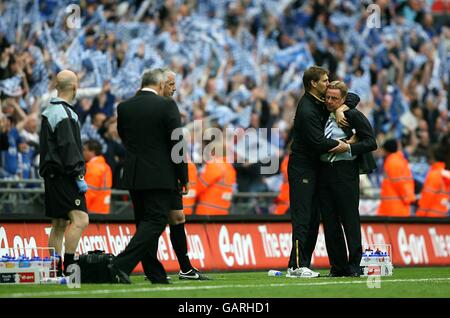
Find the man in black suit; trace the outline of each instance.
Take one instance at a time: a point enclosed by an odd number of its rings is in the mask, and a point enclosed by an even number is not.
[[[325,128],[325,137],[337,140],[345,140],[351,136],[353,129],[357,138],[353,138],[356,142],[351,144],[347,152],[336,154],[330,153],[321,155],[321,165],[319,177],[319,205],[324,226],[326,244],[331,266],[330,277],[347,276],[357,277],[361,275],[360,266],[362,250],[359,208],[359,176],[360,170],[371,170],[359,165],[369,161],[358,157],[371,154],[377,147],[372,127],[366,117],[356,109],[351,109],[344,112],[349,124],[349,128],[340,128],[336,121],[334,112],[344,103],[348,91],[344,82],[334,81],[328,85],[325,97],[326,106],[330,113]],[[343,225],[349,254],[347,259],[347,252],[341,224]]]
[[[293,278],[305,278],[318,277],[320,274],[309,269],[318,234],[320,215],[317,204],[318,204],[318,176],[320,165],[320,154],[331,152],[340,153],[348,151],[349,145],[344,142],[324,137],[324,128],[329,114],[325,106],[324,96],[328,83],[328,72],[321,67],[313,66],[305,71],[303,78],[303,83],[306,91],[298,103],[293,126],[291,152],[288,165],[288,176],[290,191],[290,211],[292,219],[292,248],[286,277]],[[343,105],[341,110],[356,107],[359,101],[359,96],[349,93],[346,102],[347,107]]]
[[[174,130],[181,128],[181,119],[177,105],[173,100],[162,96],[164,89],[164,74],[162,69],[154,69],[143,74],[141,89],[134,97],[119,104],[118,109],[118,131],[126,150],[126,156],[122,180],[122,188],[129,189],[134,208],[136,227],[136,232],[124,251],[117,256],[110,267],[113,279],[121,283],[130,283],[129,274],[141,260],[145,274],[152,283],[169,283],[165,269],[157,258],[158,240],[168,221],[168,215],[171,208],[172,193],[177,190],[187,194],[188,188],[188,174],[186,160],[181,161],[171,157],[172,148],[182,140],[172,140],[171,136]]]

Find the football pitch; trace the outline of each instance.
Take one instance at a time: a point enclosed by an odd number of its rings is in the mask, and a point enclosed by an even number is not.
[[[82,298],[86,297],[91,298],[231,298],[369,298],[377,297],[386,298],[450,298],[450,267],[428,267],[426,268],[394,268],[394,275],[389,277],[381,277],[379,282],[374,280],[368,281],[367,277],[353,278],[334,278],[322,277],[309,279],[285,278],[285,270],[282,277],[268,277],[267,272],[251,272],[207,273],[214,280],[206,281],[180,281],[175,273],[171,275],[173,284],[167,285],[152,285],[140,275],[132,276],[133,285],[82,284],[80,288],[70,288],[64,285],[0,285],[0,298],[48,298],[57,297]],[[327,275],[327,270],[318,270],[323,275]]]

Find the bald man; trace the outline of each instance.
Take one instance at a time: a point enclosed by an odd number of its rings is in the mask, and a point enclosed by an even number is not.
[[[63,238],[65,238],[64,269],[65,273],[70,264],[74,263],[74,255],[83,230],[87,227],[89,220],[86,207],[85,194],[88,186],[84,180],[85,169],[78,117],[70,103],[75,98],[78,86],[78,79],[75,73],[69,70],[63,70],[56,75],[57,98],[51,98],[48,105],[43,108],[40,135],[40,160],[39,173],[44,178],[45,190],[45,214],[52,219],[52,227],[49,239],[48,246],[53,247],[58,255],[62,255],[62,248]],[[62,265],[59,261],[58,274],[62,274]]]

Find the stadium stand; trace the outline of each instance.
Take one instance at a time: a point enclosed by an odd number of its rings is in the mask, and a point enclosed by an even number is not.
[[[221,128],[278,128],[276,135],[267,139],[277,151],[276,160],[283,161],[297,101],[303,93],[302,74],[306,68],[315,64],[330,69],[330,80],[341,79],[363,99],[358,107],[369,119],[376,132],[378,145],[391,138],[401,141],[401,149],[409,162],[415,183],[415,191],[418,196],[430,168],[428,153],[432,145],[441,143],[450,132],[449,115],[450,40],[449,9],[444,1],[375,1],[378,10],[371,11],[367,8],[373,1],[341,0],[268,0],[264,1],[254,0],[182,0],[76,1],[30,0],[8,1],[0,0],[0,89],[1,95],[0,140],[8,139],[8,143],[0,142],[0,179],[1,213],[13,213],[13,204],[23,203],[23,211],[39,211],[41,186],[37,175],[39,142],[38,133],[41,107],[54,93],[55,74],[61,69],[69,68],[80,74],[80,87],[76,107],[83,124],[82,129],[83,140],[94,139],[100,142],[105,157],[113,172],[113,188],[116,184],[125,152],[117,133],[115,108],[119,102],[133,95],[139,89],[141,73],[147,68],[167,66],[176,72],[178,85],[175,97],[187,128],[196,120]],[[263,176],[257,173],[259,165],[236,166],[239,193],[235,196],[231,214],[270,214],[275,210],[272,201],[279,191],[284,176],[279,172]],[[361,214],[374,214],[383,176],[383,158],[380,151],[375,151],[379,171],[362,179]],[[112,214],[121,212],[119,207],[128,204],[121,191],[113,191]],[[198,158],[201,145],[191,142],[190,147],[191,158]],[[379,18],[379,27],[372,27],[366,22],[372,17]]]

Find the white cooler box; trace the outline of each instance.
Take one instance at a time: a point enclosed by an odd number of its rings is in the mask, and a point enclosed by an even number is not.
[[[363,276],[393,276],[392,253],[391,244],[372,244],[370,245],[363,246],[363,253],[360,265],[363,269]]]

